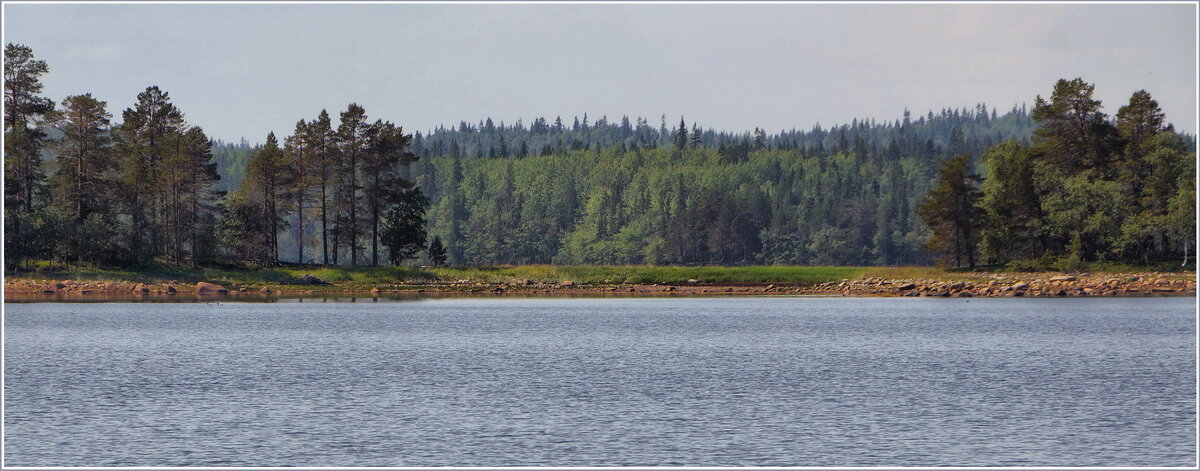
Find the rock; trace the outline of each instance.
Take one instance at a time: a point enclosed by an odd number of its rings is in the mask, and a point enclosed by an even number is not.
[[[672,291],[676,291],[676,287],[674,286],[667,286],[665,289],[665,291],[671,292]]]
[[[773,284],[769,284],[766,288],[767,291],[774,289],[776,286]]]
[[[975,296],[969,291],[961,291],[957,293],[954,295],[957,297],[964,297],[969,298]]]
[[[917,285],[913,283],[909,283],[901,285],[897,288],[902,291],[906,291],[911,290],[917,288]]]
[[[527,279],[522,279],[520,282],[520,284],[528,286],[533,284],[535,283],[531,280]]]
[[[150,292],[150,290],[144,283],[139,283],[133,287],[133,292],[141,294],[145,294]]]
[[[502,287],[495,287],[492,291],[495,293],[501,293],[505,292],[505,289]]]
[[[1154,292],[1170,293],[1175,292],[1175,290],[1171,288],[1154,287],[1151,291]]]
[[[1067,282],[1076,281],[1077,277],[1067,275],[1069,276],[1059,276],[1050,278],[1049,281],[1054,282]]]
[[[65,288],[68,284],[67,282],[53,282],[52,285],[54,289],[61,289]]]
[[[259,292],[263,294],[270,294],[273,292],[271,288],[266,286],[262,287]]]
[[[1025,290],[1029,288],[1029,284],[1025,282],[1021,282],[1014,284],[1011,288],[1014,290],[1021,291]]]
[[[1058,289],[1054,294],[1058,296],[1065,296],[1068,294],[1065,290],[1061,289]]]
[[[371,294],[372,293],[378,294],[379,293],[383,290],[379,289],[381,288],[375,287],[370,290]]]
[[[196,294],[227,294],[229,290],[220,285],[204,282],[198,282],[196,285]]]
[[[84,289],[79,292],[82,294],[89,294],[93,292],[93,290],[89,289]]]
[[[177,293],[177,288],[173,285],[168,284],[165,289],[165,291],[169,294],[173,294]]]
[[[305,274],[301,276],[301,280],[303,284],[314,285],[323,285],[328,283],[311,274]]]
[[[964,289],[965,285],[963,282],[955,282],[949,286],[949,289],[953,291]]]
[[[689,279],[688,278],[687,283],[691,284],[695,284],[699,282],[699,280],[695,279]]]
[[[574,281],[569,280],[565,280],[560,282],[560,286],[568,287],[572,287],[576,285]]]

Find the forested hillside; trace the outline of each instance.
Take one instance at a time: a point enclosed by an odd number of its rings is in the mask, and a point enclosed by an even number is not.
[[[1001,114],[981,104],[971,109],[942,110],[880,123],[868,119],[834,127],[767,134],[761,130],[739,134],[700,129],[696,124],[651,127],[643,117],[610,122],[605,116],[590,124],[587,114],[567,124],[538,117],[530,125],[483,122],[415,134],[411,150],[420,157],[409,173],[432,203],[428,213],[430,232],[446,243],[450,264],[538,263],[765,264],[918,264],[930,262],[932,255],[920,247],[929,233],[913,214],[916,203],[932,186],[938,163],[952,154],[967,153],[977,156],[989,145],[1013,138],[1026,143],[1035,126],[1023,105]],[[244,177],[250,148],[244,141],[239,145],[215,142],[213,155],[222,174],[221,189],[235,189]],[[294,261],[294,236],[281,241],[284,259]]]
[[[586,116],[567,125],[536,118],[531,125],[465,124],[414,138],[414,151],[423,158],[411,168],[413,177],[433,203],[428,214],[431,232],[446,242],[451,263],[484,264],[549,263],[576,264],[826,264],[857,265],[929,263],[931,255],[920,247],[929,233],[914,215],[915,205],[933,185],[939,162],[960,152],[979,156],[987,146],[1010,139],[1028,141],[1034,126],[1027,112],[1019,107],[1000,115],[981,104],[973,109],[949,110],[883,122],[858,121],[835,127],[767,134],[761,130],[744,134],[721,133],[680,122],[669,128],[647,126],[645,119],[588,122]]]

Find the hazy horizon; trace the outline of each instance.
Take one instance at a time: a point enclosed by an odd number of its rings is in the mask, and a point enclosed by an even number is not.
[[[370,117],[393,121],[411,132],[489,118],[507,123],[560,116],[569,123],[574,116],[647,117],[654,126],[664,113],[670,127],[682,116],[705,127],[727,131],[799,129],[847,123],[856,118],[891,122],[908,109],[916,115],[985,103],[1000,113],[1050,93],[1056,79],[1080,77],[1092,83],[1110,116],[1138,89],[1148,89],[1180,132],[1196,133],[1195,4],[1121,5],[733,5],[729,4],[649,5],[211,5],[104,5],[4,4],[4,41],[25,44],[50,65],[43,94],[59,102],[67,95],[89,92],[107,103],[116,120],[147,85],[164,88],[190,121],[218,140],[261,142],[268,131],[288,136],[295,122],[327,109],[334,116],[351,101],[364,105]]]

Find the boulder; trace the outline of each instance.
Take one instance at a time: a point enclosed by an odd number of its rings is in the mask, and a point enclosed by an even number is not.
[[[695,279],[689,279],[688,278],[687,283],[691,284],[695,284],[699,282],[699,280]]]
[[[575,286],[575,282],[570,280],[564,280],[559,283],[561,287],[562,286],[567,287],[571,287]]]
[[[372,288],[369,292],[377,294],[383,291],[380,288],[376,287],[374,288]],[[498,287],[497,289],[499,289]]]
[[[196,294],[227,294],[229,291],[225,288],[223,286],[211,283],[204,282],[200,282],[196,284]]]
[[[303,284],[312,285],[323,285],[327,283],[319,278],[311,274],[305,274],[301,276],[301,280]]]
[[[168,284],[165,289],[165,291],[169,294],[173,294],[177,293],[177,288],[173,285]]]
[[[1067,282],[1076,281],[1077,277],[1067,275],[1069,276],[1059,276],[1050,278],[1049,281],[1054,282]]]
[[[259,292],[262,294],[269,294],[273,293],[273,291],[270,287],[266,286],[262,287]]]
[[[901,285],[897,288],[902,291],[906,291],[911,290],[917,288],[917,285],[913,283],[909,283]]]
[[[1013,285],[1011,289],[1019,291],[1025,290],[1029,288],[1029,284],[1025,282],[1020,282]]]

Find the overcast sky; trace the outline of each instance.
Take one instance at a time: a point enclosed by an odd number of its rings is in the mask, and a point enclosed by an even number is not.
[[[289,135],[297,119],[314,117],[323,107],[334,115],[351,101],[364,105],[370,117],[394,121],[411,131],[489,117],[507,122],[557,116],[646,116],[655,124],[663,113],[673,125],[681,115],[706,127],[739,131],[761,126],[771,131],[842,123],[856,117],[896,120],[906,107],[917,113],[984,102],[1004,110],[1050,92],[1056,79],[1081,77],[1094,84],[1110,115],[1137,89],[1148,89],[1180,130],[1196,132],[1196,6],[1188,5],[266,5],[5,5],[4,40],[29,46],[50,65],[44,92],[59,102],[66,95],[89,92],[108,103],[116,118],[148,84],[168,91],[190,123],[200,125],[214,138],[260,142],[268,131]]]

